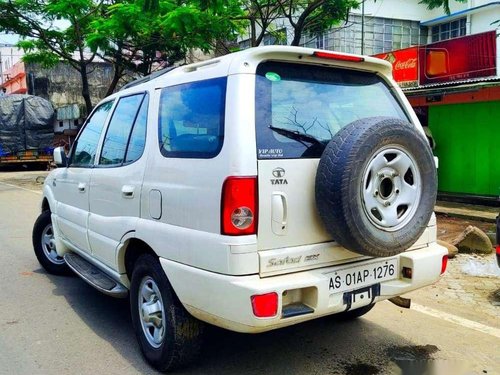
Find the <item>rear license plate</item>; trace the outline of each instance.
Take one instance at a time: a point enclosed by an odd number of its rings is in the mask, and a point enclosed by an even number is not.
[[[334,271],[326,274],[329,279],[329,293],[339,293],[364,287],[370,285],[398,278],[397,277],[398,263],[398,258],[394,258],[388,260],[370,263],[359,266],[354,266]]]

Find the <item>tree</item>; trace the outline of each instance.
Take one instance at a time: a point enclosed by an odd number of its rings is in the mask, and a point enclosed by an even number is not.
[[[427,5],[427,8],[431,10],[433,9],[442,7],[447,14],[450,14],[450,0],[421,0],[420,3],[423,4]],[[453,1],[461,2],[465,2],[468,0],[455,0]]]
[[[67,62],[80,73],[82,85],[82,93],[88,114],[92,108],[89,89],[88,74],[88,67],[94,61],[95,53],[86,53],[86,46],[85,39],[89,32],[89,26],[97,14],[103,3],[96,3],[91,0],[60,0],[56,1],[18,0],[5,0],[0,3],[0,30],[18,34],[25,39],[18,43],[27,53],[23,60],[37,62],[47,67],[52,66],[61,60]],[[63,29],[60,25],[61,20],[70,24]]]
[[[249,24],[249,33],[250,46],[256,46],[260,45],[266,34],[274,35],[276,39],[284,38],[275,29],[276,22],[280,20],[287,20],[293,31],[291,45],[298,46],[305,30],[316,33],[322,32],[341,21],[346,19],[351,8],[357,8],[359,4],[358,0],[243,0],[242,7],[244,10],[244,15],[238,18],[247,20]]]
[[[282,12],[284,16],[293,28],[293,38],[290,44],[297,47],[305,30],[311,33],[318,34],[337,24],[342,20],[347,20],[348,16],[349,10],[359,8],[359,0],[279,0]]]
[[[92,108],[88,82],[89,66],[97,56],[113,64],[115,73],[107,93],[112,93],[125,70],[130,70],[143,75],[150,73],[154,63],[170,64],[182,58],[190,48],[199,48],[206,52],[213,48],[217,39],[230,39],[235,37],[239,23],[233,19],[242,12],[237,1],[231,0],[21,0],[0,0],[0,30],[19,34],[23,39],[19,44],[27,53],[23,60],[39,62],[48,67],[60,61],[67,62],[81,74],[82,92],[88,114]]]
[[[275,25],[281,20],[286,20],[292,28],[292,41],[288,44],[296,46],[299,45],[302,37],[306,31],[311,34],[319,34],[340,23],[347,20],[351,9],[358,9],[364,0],[243,0],[242,6],[245,11],[245,15],[240,18],[249,21],[249,33],[250,46],[259,46],[266,34],[276,34]],[[420,0],[419,2],[426,5],[430,9],[441,7],[448,13],[451,11],[449,5],[451,0]],[[460,2],[464,2],[467,0],[453,0]],[[281,35],[275,35],[279,39]]]

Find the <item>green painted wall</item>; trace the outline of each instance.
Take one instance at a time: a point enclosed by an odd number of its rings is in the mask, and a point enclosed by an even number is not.
[[[477,195],[498,197],[500,193],[500,102],[486,102],[433,106],[429,107],[429,125],[436,142],[435,155],[439,157],[439,167],[438,171],[439,183],[438,191],[442,192],[455,193],[463,193]]]

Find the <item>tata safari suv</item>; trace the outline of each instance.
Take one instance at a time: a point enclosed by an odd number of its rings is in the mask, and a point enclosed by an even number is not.
[[[436,166],[419,121],[391,76],[391,65],[375,58],[292,47],[261,47],[162,72],[133,83],[98,104],[82,128],[68,156],[56,148],[54,158],[58,167],[45,180],[41,213],[33,228],[33,245],[38,260],[50,274],[75,273],[106,295],[129,298],[133,326],[144,357],[158,370],[168,370],[189,363],[199,352],[204,322],[238,332],[259,333],[335,313],[352,319],[365,314],[378,302],[434,283],[445,269],[446,250],[436,244],[436,223],[433,211],[436,193]]]

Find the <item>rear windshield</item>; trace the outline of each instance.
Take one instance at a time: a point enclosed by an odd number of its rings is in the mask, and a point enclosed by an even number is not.
[[[275,62],[266,62],[259,65],[256,78],[256,117],[257,151],[259,159],[278,158],[316,158],[320,157],[326,145],[341,128],[354,121],[365,117],[382,116],[396,117],[404,120],[408,119],[388,87],[378,75],[371,73],[335,68]]]

